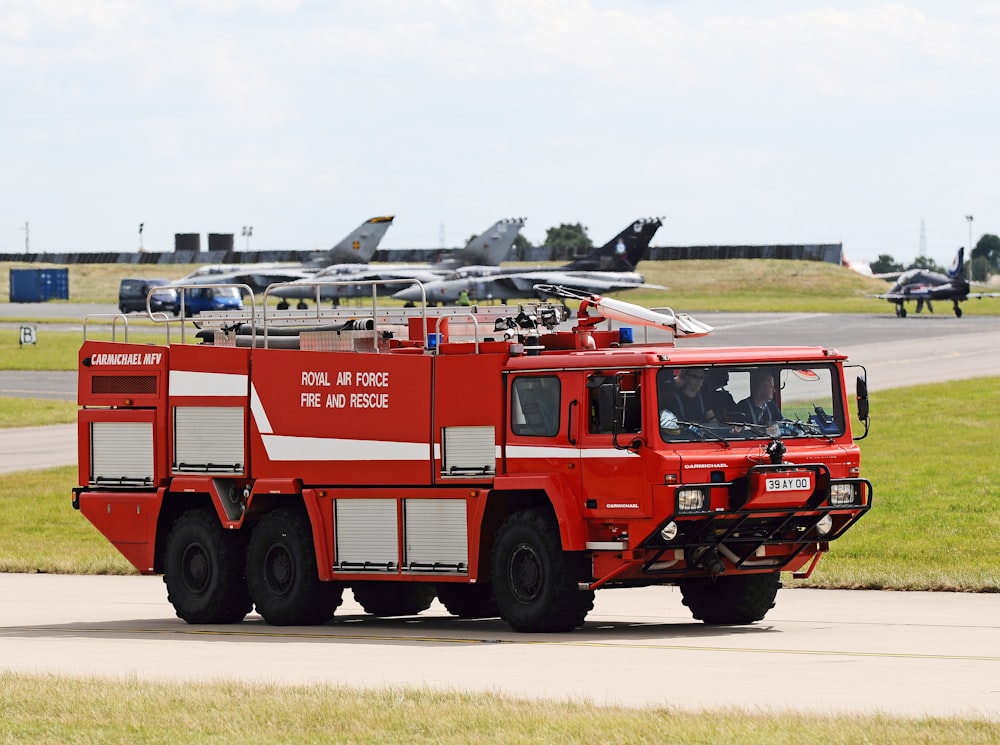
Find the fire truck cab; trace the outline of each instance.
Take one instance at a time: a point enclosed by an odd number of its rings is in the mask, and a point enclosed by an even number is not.
[[[354,308],[269,311],[265,292],[263,308],[251,300],[245,311],[203,314],[194,339],[185,337],[185,319],[153,319],[181,330],[180,341],[155,345],[86,339],[79,354],[79,481],[72,503],[142,574],[162,573],[177,616],[191,623],[237,623],[255,608],[268,624],[321,624],[332,618],[347,587],[368,614],[387,616],[419,614],[437,597],[449,612],[463,618],[499,616],[518,632],[566,631],[583,625],[597,589],[675,583],[694,617],[712,625],[760,621],[773,605],[783,571],[807,577],[824,551],[871,507],[872,485],[860,475],[860,453],[852,435],[843,354],[820,347],[682,347],[674,340],[711,331],[690,317],[592,296],[581,296],[575,320],[566,321],[566,306],[545,304],[443,308]],[[868,402],[864,376],[857,378],[857,412],[867,431]]]

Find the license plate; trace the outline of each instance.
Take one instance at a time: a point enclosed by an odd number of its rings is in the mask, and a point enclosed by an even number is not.
[[[806,491],[813,491],[812,474],[810,473],[777,476],[770,476],[765,478],[765,491],[770,493],[777,492]]]

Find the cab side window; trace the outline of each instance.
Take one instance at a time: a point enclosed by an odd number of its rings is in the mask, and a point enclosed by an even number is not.
[[[588,420],[589,432],[593,434],[610,434],[616,430],[620,432],[637,433],[642,430],[641,405],[641,386],[636,385],[633,390],[622,390],[616,385],[614,377],[597,375],[592,375],[588,381],[589,401],[588,409],[589,413]]]
[[[528,436],[554,436],[558,433],[560,425],[559,417],[561,388],[559,379],[554,376],[523,376],[515,379],[512,384],[511,407],[511,429],[514,434]]]

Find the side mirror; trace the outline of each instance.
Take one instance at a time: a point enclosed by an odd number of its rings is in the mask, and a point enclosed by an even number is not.
[[[867,383],[865,378],[859,377],[856,383],[857,411],[858,419],[863,422],[869,418],[869,405]]]
[[[869,406],[867,382],[865,377],[859,377],[856,382],[857,412],[858,420],[864,424],[864,433],[859,437],[853,438],[856,440],[864,439],[868,434],[870,424],[869,417]]]

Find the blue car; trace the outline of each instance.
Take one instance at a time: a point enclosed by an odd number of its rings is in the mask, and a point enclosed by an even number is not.
[[[189,287],[178,290],[179,300],[182,304],[184,315],[189,316],[197,315],[203,311],[226,310],[238,310],[243,308],[242,295],[237,287]]]

